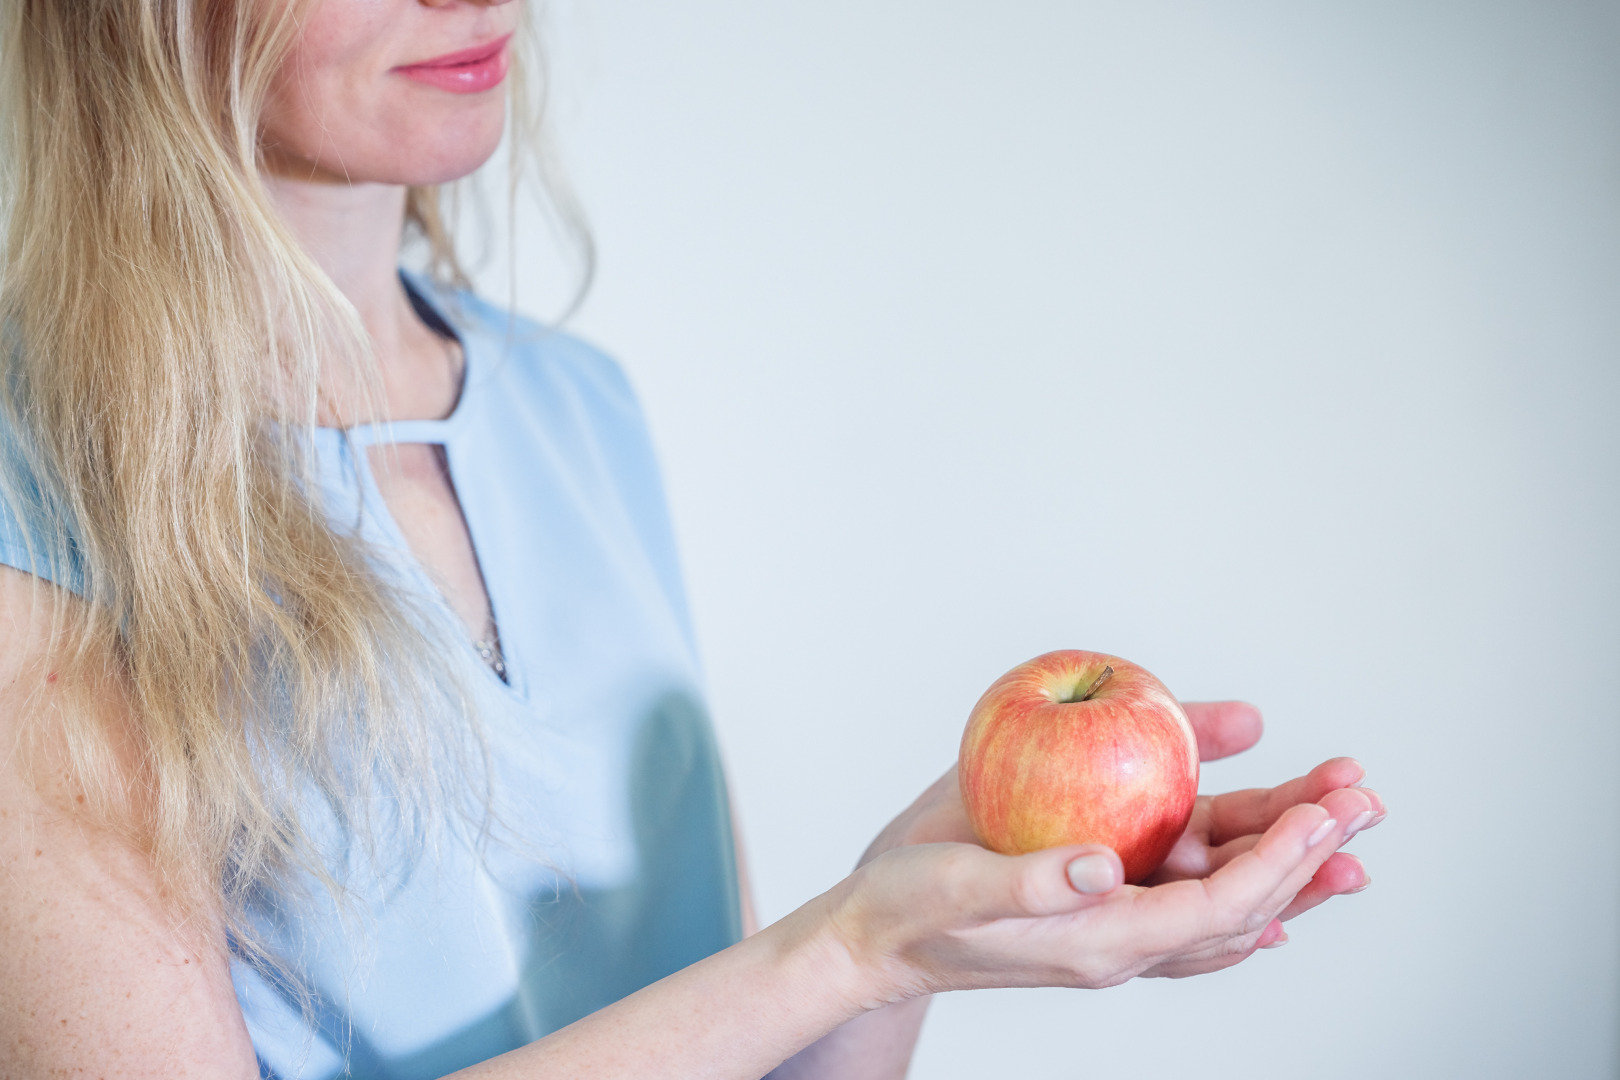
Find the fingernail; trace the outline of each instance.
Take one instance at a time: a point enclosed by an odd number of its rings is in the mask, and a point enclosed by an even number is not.
[[[1346,830],[1345,839],[1347,840],[1358,832],[1370,825],[1375,816],[1373,810],[1364,810],[1351,821]]]
[[[1259,947],[1263,949],[1273,949],[1278,948],[1288,943],[1289,939],[1288,935],[1284,933],[1275,940],[1267,944]]]
[[[1105,855],[1086,855],[1071,861],[1067,867],[1067,875],[1071,885],[1079,892],[1087,895],[1106,893],[1115,887],[1114,869],[1110,860]]]
[[[1366,890],[1372,883],[1370,876],[1366,876],[1362,884],[1346,892],[1346,895],[1352,895]]]
[[[1330,818],[1320,824],[1307,840],[1307,847],[1311,848],[1315,846],[1328,836],[1337,825],[1336,819]]]

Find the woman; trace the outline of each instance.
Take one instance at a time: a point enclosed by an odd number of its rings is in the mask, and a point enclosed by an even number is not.
[[[470,0],[19,0],[4,11],[6,251],[0,295],[8,348],[3,455],[7,513],[0,517],[0,721],[10,742],[0,793],[0,1075],[285,1076],[899,1076],[931,992],[987,986],[1108,986],[1136,976],[1210,973],[1285,940],[1280,921],[1367,882],[1359,863],[1335,849],[1384,813],[1354,762],[1338,758],[1279,788],[1208,798],[1152,888],[1126,887],[1114,852],[1084,845],[1008,859],[973,845],[951,772],[881,833],[853,875],[778,923],[746,935],[727,803],[708,733],[662,499],[638,412],[615,366],[576,341],[517,323],[442,282],[395,270],[407,222],[448,258],[433,189],[476,170],[500,140],[520,3]],[[1205,758],[1243,750],[1259,736],[1253,710],[1230,703],[1189,707]]]

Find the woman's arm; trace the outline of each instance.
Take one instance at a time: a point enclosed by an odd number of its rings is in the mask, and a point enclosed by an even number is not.
[[[997,986],[1110,986],[1138,975],[1183,976],[1227,968],[1251,954],[1279,916],[1344,838],[1345,825],[1373,806],[1360,789],[1340,789],[1315,805],[1294,805],[1255,844],[1205,880],[1176,882],[1150,889],[1122,886],[1119,858],[1104,847],[1057,848],[1018,857],[1001,856],[969,844],[925,844],[887,852],[805,907],[747,939],[535,1043],[455,1075],[470,1080],[526,1080],[537,1077],[706,1077],[718,1080],[751,1080],[846,1021],[883,1006],[940,991]]]
[[[51,715],[70,709],[93,709],[108,725],[123,722],[129,716],[116,680],[84,675],[102,664],[72,664],[49,636],[54,605],[80,603],[75,597],[15,570],[0,566],[0,1076],[24,1079],[52,1076],[114,1076],[145,1080],[257,1078],[258,1065],[233,991],[223,934],[216,920],[178,927],[148,858],[132,841],[97,825],[84,808],[90,802],[65,776],[65,749]],[[32,723],[44,733],[31,760],[24,743]]]

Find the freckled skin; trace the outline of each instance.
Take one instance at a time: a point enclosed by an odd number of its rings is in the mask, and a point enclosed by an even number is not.
[[[961,788],[968,814],[982,843],[996,851],[1019,854],[1065,844],[1096,843],[1112,847],[1121,856],[1127,881],[1141,881],[1158,868],[1188,825],[1198,788],[1197,738],[1175,698],[1154,676],[1133,663],[1103,654],[1069,650],[1046,654],[1006,674],[988,689],[971,713],[961,748]],[[1067,700],[1080,697],[1110,666],[1114,671],[1087,700]]]
[[[142,848],[84,811],[87,801],[67,772],[60,731],[48,728],[32,754],[0,754],[0,1077],[99,1076],[152,1080],[256,1077],[252,1048],[232,988],[224,931],[207,908],[189,922],[180,922]],[[18,571],[0,570],[0,738],[12,745],[19,737],[19,721],[40,707],[93,709],[114,730],[129,716],[121,682],[97,680],[52,666],[64,659],[51,637],[53,593],[39,604],[31,581]],[[139,771],[130,745],[118,740],[116,763],[133,775]],[[140,818],[139,802],[119,805],[124,819]]]

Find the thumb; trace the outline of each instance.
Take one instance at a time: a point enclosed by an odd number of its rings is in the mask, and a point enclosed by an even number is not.
[[[1065,874],[1070,885],[1078,893],[1085,895],[1101,895],[1112,891],[1124,883],[1122,861],[1113,849],[1100,845],[1083,845],[1065,865]]]
[[[998,856],[996,879],[982,895],[986,901],[982,914],[993,917],[1041,917],[1073,912],[1095,904],[1124,883],[1123,868],[1117,853],[1105,846],[1092,844],[1057,847],[1015,857]]]

